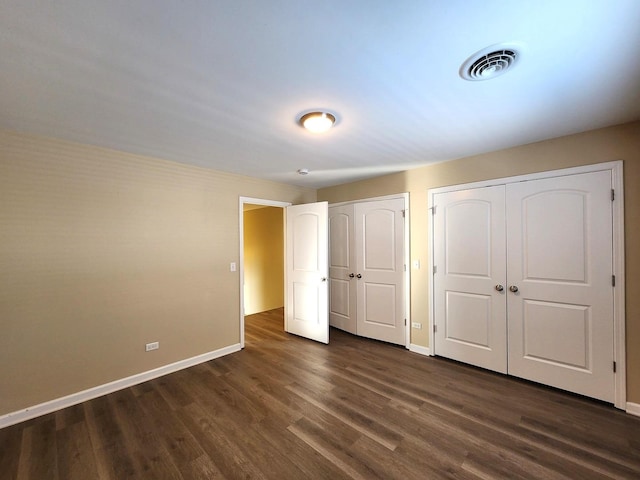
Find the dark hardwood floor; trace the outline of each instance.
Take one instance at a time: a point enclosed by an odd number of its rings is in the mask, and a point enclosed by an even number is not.
[[[444,478],[475,479],[560,479],[640,478],[640,420],[604,404],[449,361],[416,355],[406,350],[333,330],[329,347],[283,333],[282,310],[246,317],[246,347],[243,351],[14,426],[0,430],[0,479],[208,479],[231,478],[282,479],[437,479]]]

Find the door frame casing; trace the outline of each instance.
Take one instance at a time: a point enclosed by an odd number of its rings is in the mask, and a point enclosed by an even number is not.
[[[435,294],[433,277],[434,273],[434,217],[433,212],[435,195],[441,193],[515,183],[519,182],[601,171],[611,171],[612,188],[615,192],[615,199],[612,204],[613,273],[616,280],[613,291],[614,353],[614,359],[616,363],[614,402],[615,407],[627,411],[626,396],[626,359],[625,310],[625,267],[624,244],[624,205],[623,160],[608,162],[522,175],[428,189],[427,192],[429,216],[429,235],[428,270],[431,274],[428,293],[429,303],[429,333],[430,355],[435,355],[435,340],[434,331],[435,319],[434,298]]]
[[[400,198],[404,200],[404,208],[405,212],[404,221],[404,229],[403,233],[404,237],[403,250],[404,273],[403,277],[404,287],[404,302],[405,330],[405,348],[410,349],[411,318],[410,289],[410,197],[408,192],[404,193],[365,198],[334,203],[329,204],[329,208],[333,207],[360,203],[364,202],[385,200],[398,199]]]
[[[245,348],[244,294],[244,204],[261,205],[267,207],[279,207],[283,209],[288,206],[292,206],[291,202],[278,201],[240,196],[239,199],[239,260],[238,264],[240,295],[240,348]],[[283,228],[283,237],[285,233]]]

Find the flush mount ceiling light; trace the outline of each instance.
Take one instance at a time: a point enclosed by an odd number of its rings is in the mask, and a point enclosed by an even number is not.
[[[476,53],[467,59],[462,65],[459,71],[461,78],[472,81],[481,81],[494,78],[505,73],[514,66],[521,56],[515,45],[511,44],[498,44],[486,48]]]
[[[304,176],[309,174],[309,170],[306,168],[300,168],[302,169],[298,169],[297,172],[298,174]]]
[[[335,116],[333,114],[326,112],[315,111],[304,114],[299,121],[304,128],[314,133],[321,133],[330,129],[334,124],[336,120]]]

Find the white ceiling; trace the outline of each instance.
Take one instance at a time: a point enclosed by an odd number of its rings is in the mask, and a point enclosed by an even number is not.
[[[620,123],[640,119],[640,0],[45,0],[1,0],[0,5],[0,128],[30,132],[309,187],[322,187]],[[521,43],[521,59],[513,70],[488,82],[467,82],[458,77],[459,66],[474,52],[501,42]],[[307,132],[295,123],[300,114],[315,108],[329,110],[339,119],[335,127],[323,136]],[[305,177],[295,174],[300,167],[312,171]]]

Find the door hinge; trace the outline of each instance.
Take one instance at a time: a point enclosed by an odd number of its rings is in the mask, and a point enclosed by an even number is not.
[[[616,361],[613,361],[613,372],[616,373],[617,366]]]
[[[404,219],[406,215],[406,211],[404,208],[402,211],[401,209],[402,215],[402,216]]]
[[[436,333],[437,331],[437,326],[435,323],[433,326],[433,332]]]
[[[404,269],[405,273],[407,270],[407,266],[408,265],[404,264]]]
[[[437,266],[434,265],[433,268],[433,272],[431,272],[435,275],[437,272]]]
[[[611,189],[611,201],[614,201],[615,199],[615,190],[613,189]]]
[[[405,327],[407,324],[407,320],[405,317],[404,322]]]
[[[436,207],[435,205],[429,208],[429,210],[431,210],[432,215],[435,215],[436,211]]]
[[[615,287],[616,283],[616,279],[615,275],[612,275],[612,279],[611,277],[612,282],[612,286]]]

